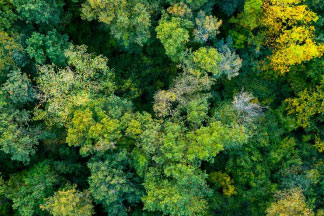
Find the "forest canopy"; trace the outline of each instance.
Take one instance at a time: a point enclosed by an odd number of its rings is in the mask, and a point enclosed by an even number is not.
[[[0,216],[90,216],[94,215],[123,216],[212,216],[324,216],[324,0],[319,0],[0,0]]]

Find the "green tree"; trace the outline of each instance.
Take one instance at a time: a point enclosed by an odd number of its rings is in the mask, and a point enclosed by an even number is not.
[[[3,90],[7,93],[12,102],[17,105],[22,105],[33,102],[36,98],[37,94],[36,90],[31,85],[30,81],[26,75],[22,73],[20,69],[17,69],[12,71],[8,74],[8,78],[6,82],[5,82],[3,86]]]
[[[107,24],[110,29],[112,35],[126,48],[136,45],[143,46],[147,42],[150,37],[151,15],[153,6],[155,3],[142,0],[129,1],[123,0],[117,0],[119,1],[111,0],[104,1],[96,0],[87,0],[82,6],[82,18],[91,21],[97,19],[101,22]]]
[[[50,161],[42,161],[28,169],[12,175],[8,182],[8,190],[6,194],[7,197],[12,200],[13,204],[12,206],[14,210],[16,210],[19,215],[29,216],[38,215],[48,215],[47,213],[42,211],[39,206],[45,202],[45,198],[53,194],[55,186],[59,183],[59,178],[55,172],[53,171],[53,167]]]
[[[59,23],[60,21],[60,17],[63,12],[63,8],[64,4],[63,1],[59,0],[52,0],[46,1],[40,0],[36,0],[32,2],[28,0],[10,0],[10,1],[15,8],[20,19],[21,19],[27,23],[33,23],[47,25],[55,25]]]
[[[21,45],[17,40],[17,36],[12,36],[5,32],[1,31],[0,32],[0,82],[3,82],[5,79],[7,74],[11,69],[15,69],[17,66],[14,56],[15,54],[23,52],[23,49]]]
[[[45,35],[35,32],[26,40],[27,46],[26,50],[30,58],[34,59],[37,64],[44,64],[48,62],[53,63],[58,66],[65,66],[66,62],[66,58],[64,54],[65,50],[69,47],[68,38],[67,34],[61,35],[55,29],[50,31]]]
[[[143,193],[139,182],[134,175],[128,168],[131,164],[130,156],[125,150],[117,151],[113,150],[104,156],[102,159],[98,158],[93,158],[88,164],[91,174],[88,181],[89,181],[91,195],[93,196],[96,203],[101,203],[109,215],[126,215],[130,208],[139,202],[141,197]]]
[[[65,55],[68,59],[68,63],[69,67],[63,68],[58,68],[52,65],[46,65],[38,67],[39,75],[37,79],[38,86],[41,92],[41,103],[45,105],[45,109],[36,109],[35,114],[37,119],[44,119],[48,125],[55,125],[62,126],[66,124],[70,118],[74,107],[80,106],[87,103],[90,99],[92,94],[97,94],[101,93],[108,96],[113,93],[114,87],[112,71],[110,69],[107,64],[108,58],[101,56],[96,56],[86,53],[86,46],[72,46],[67,50]]]
[[[8,1],[1,1],[0,4],[0,31],[12,30],[11,29],[11,28],[14,23],[17,19],[17,15],[13,12],[13,8],[12,4]]]
[[[29,125],[31,122],[31,115],[30,111],[17,109],[7,98],[4,92],[0,92],[0,105],[1,109],[0,118],[0,147],[2,151],[10,155],[13,160],[21,161],[25,163],[29,163],[30,157],[34,155],[39,141],[42,137],[43,133],[40,127],[36,125]]]
[[[218,122],[210,122],[206,127],[202,126],[195,130],[191,131],[186,128],[180,123],[167,122],[162,126],[157,122],[151,121],[150,125],[147,123],[146,129],[139,137],[141,141],[139,145],[140,149],[144,154],[143,157],[150,158],[146,173],[144,177],[144,185],[147,194],[143,198],[144,208],[150,211],[160,211],[164,214],[177,215],[203,215],[207,208],[207,198],[212,194],[206,182],[207,174],[203,171],[198,168],[204,160],[211,162],[218,153],[223,150],[224,146],[236,143],[242,143],[246,141],[247,137],[244,133],[244,128],[230,128]]]
[[[88,103],[84,108],[76,110],[73,114],[73,117],[68,127],[66,142],[71,146],[80,146],[80,154],[83,156],[87,156],[90,154],[104,152],[115,147],[116,143],[121,139],[122,135],[122,129],[121,125],[120,120],[112,118],[109,114],[109,111],[106,110],[109,99],[106,101],[98,99]],[[115,98],[109,98],[112,100]]]
[[[259,48],[263,42],[263,35],[258,33],[256,34],[256,30],[261,26],[262,8],[262,0],[247,0],[244,4],[244,10],[235,17],[232,17],[228,22],[235,24],[235,28],[230,29],[230,34],[234,41],[234,48],[243,48],[247,45],[255,45]]]
[[[167,55],[174,61],[179,61],[180,58],[182,54],[185,50],[186,49],[186,45],[189,41],[189,31],[186,29],[190,28],[189,29],[193,27],[193,23],[190,21],[185,20],[177,17],[171,17],[171,18],[166,14],[165,13],[159,21],[159,25],[156,27],[157,37],[161,42],[164,46],[166,55]]]
[[[70,186],[72,185],[67,185],[62,189],[54,193],[53,197],[46,198],[46,202],[40,205],[40,209],[48,211],[52,216],[90,216],[94,214],[94,211],[89,191],[85,191],[81,192],[76,189],[76,185]]]

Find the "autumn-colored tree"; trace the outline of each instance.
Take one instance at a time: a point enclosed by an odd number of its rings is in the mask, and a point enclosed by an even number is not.
[[[53,197],[46,198],[46,202],[40,205],[40,209],[48,211],[52,216],[90,216],[94,214],[94,208],[93,210],[92,200],[89,191],[85,191],[81,192],[76,189],[76,185],[70,186],[72,185],[66,185],[64,188],[54,193]]]
[[[297,119],[297,123],[301,126],[305,128],[309,127],[317,121],[319,122],[323,122],[324,106],[323,97],[324,99],[324,85],[322,84],[311,90],[306,89],[298,94],[298,97],[296,98],[287,99],[288,105],[287,109],[288,109],[289,114],[296,114]]]
[[[323,53],[324,46],[315,42],[315,37],[314,33],[315,29],[313,25],[318,19],[318,16],[313,12],[304,4],[301,3],[305,0],[285,0],[281,1],[275,0],[268,0],[263,3],[264,14],[262,20],[262,25],[266,27],[267,40],[266,43],[269,47],[273,48],[273,53],[270,58],[270,63],[273,69],[281,74],[288,72],[291,66],[303,63],[303,62],[308,61],[314,58],[321,57]]]
[[[273,203],[271,205],[266,211],[266,215],[269,216],[275,216],[279,215],[286,216],[313,216],[314,214],[311,209],[308,208],[305,201],[305,198],[300,188],[296,188],[284,191],[279,191],[276,195],[276,201]]]

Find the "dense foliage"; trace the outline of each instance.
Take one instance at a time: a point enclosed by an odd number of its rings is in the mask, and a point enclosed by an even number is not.
[[[45,0],[0,0],[0,216],[34,216],[38,215],[75,216],[107,215],[112,216],[148,216],[152,215],[193,216],[219,215],[224,216],[324,216],[324,0]]]

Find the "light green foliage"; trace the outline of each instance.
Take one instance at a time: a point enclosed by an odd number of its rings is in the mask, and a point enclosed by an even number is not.
[[[150,37],[151,15],[151,11],[150,4],[144,0],[136,0],[132,1],[120,0],[108,0],[104,1],[96,0],[87,0],[82,6],[82,18],[89,21],[97,19],[101,22],[105,23],[109,26],[111,33],[125,48],[129,48],[131,46],[135,44],[142,46],[145,44]]]
[[[91,176],[89,178],[90,191],[96,203],[102,204],[108,214],[113,216],[117,215],[121,215],[126,216],[128,208],[133,205],[139,202],[142,194],[142,190],[133,173],[126,168],[131,164],[130,156],[127,152],[122,150],[118,152],[112,151],[105,155],[103,159],[95,158],[88,163],[88,166],[91,172]]]
[[[101,92],[109,95],[113,92],[114,86],[112,79],[112,75],[111,71],[107,65],[107,58],[86,53],[86,46],[71,46],[66,52],[66,56],[68,59],[68,65],[71,66],[61,69],[51,65],[47,65],[39,67],[39,76],[37,81],[42,97],[42,102],[46,105],[45,110],[36,109],[36,119],[45,119],[48,125],[53,125],[55,124],[62,125],[66,124],[72,113],[73,107],[79,106],[85,104],[90,100],[91,94],[99,93]]]
[[[190,122],[194,125],[201,125],[207,117],[208,111],[208,107],[209,109],[207,98],[198,98],[189,102],[186,108],[187,110],[187,118],[188,122]]]
[[[19,18],[28,23],[32,23],[48,25],[54,25],[59,23],[60,21],[60,15],[64,12],[62,11],[64,4],[61,0],[49,0],[45,1],[41,0],[36,0],[32,1],[28,0],[10,0],[10,1],[14,6],[16,10],[18,13]]]
[[[223,149],[223,145],[227,145],[233,143],[241,143],[246,142],[247,138],[243,128],[229,128],[219,122],[211,122],[207,127],[202,126],[196,130],[188,131],[179,123],[166,122],[161,128],[158,123],[150,122],[151,127],[146,129],[140,137],[141,142],[139,146],[147,157],[152,157],[152,161],[145,176],[144,184],[147,194],[143,197],[144,207],[151,211],[161,211],[165,214],[176,215],[203,215],[207,208],[207,198],[211,193],[206,183],[207,175],[198,168],[202,161],[213,161],[213,158]]]
[[[304,89],[306,90],[300,92],[296,98],[291,98],[286,100],[288,103],[288,107],[287,107],[289,114],[296,114],[297,119],[297,123],[301,126],[305,128],[312,126],[313,122],[323,122],[324,106],[323,97],[324,99],[324,82],[322,85],[318,85],[315,89],[311,90]]]
[[[259,27],[261,26],[262,10],[262,0],[246,0],[244,6],[244,11],[238,14],[237,17],[232,17],[230,20],[231,23],[236,24],[236,28],[232,30],[230,30],[230,35],[233,37],[234,43],[235,48],[244,48],[247,44],[251,45],[252,44],[259,46],[260,46],[263,39],[262,35],[255,35],[253,31]]]
[[[27,216],[40,215],[48,215],[48,213],[41,211],[39,206],[44,203],[46,197],[50,196],[53,192],[54,187],[58,184],[59,180],[58,176],[53,172],[53,168],[50,161],[42,161],[27,170],[25,170],[14,175],[12,175],[8,182],[8,190],[6,196],[13,201],[12,209],[16,210],[19,215]]]
[[[156,27],[157,37],[161,42],[163,45],[165,49],[166,55],[167,55],[174,61],[179,61],[180,58],[182,54],[185,50],[186,49],[186,45],[189,41],[189,31],[186,29],[192,27],[192,22],[188,21],[182,19],[177,17],[173,17],[169,18],[167,15],[163,15],[159,22],[159,25]]]
[[[54,193],[53,197],[46,198],[46,202],[40,206],[40,209],[48,211],[51,215],[56,216],[90,216],[94,214],[94,211],[89,191],[85,191],[81,192],[76,189],[76,185],[70,186],[72,185],[67,185],[62,189]]]
[[[66,62],[66,59],[64,55],[64,51],[69,47],[68,39],[68,35],[61,35],[55,30],[50,31],[45,35],[35,32],[31,36],[26,42],[27,46],[26,50],[30,58],[34,59],[37,64],[44,64],[47,62],[53,63],[58,66],[65,66]]]
[[[111,118],[103,108],[103,105],[101,105],[97,102],[90,102],[89,105],[82,109],[76,110],[73,115],[70,125],[68,127],[67,137],[66,139],[67,143],[71,146],[80,146],[80,154],[83,156],[87,156],[95,152],[104,152],[115,147],[116,142],[121,138],[120,124],[119,120]]]
[[[199,69],[205,72],[210,73],[215,77],[217,78],[221,75],[221,71],[219,69],[219,64],[222,58],[222,57],[215,48],[209,48],[203,47],[201,48],[200,48],[194,52],[193,53],[193,63],[197,65]]]
[[[21,105],[32,102],[36,99],[36,91],[31,85],[30,81],[26,75],[22,73],[19,69],[17,69],[12,71],[8,74],[8,78],[6,82],[3,86],[4,91],[6,91],[13,103],[17,105]]]
[[[219,122],[212,122],[209,127],[202,127],[198,129],[195,133],[191,132],[186,136],[189,141],[188,154],[188,160],[193,161],[198,159],[200,160],[209,161],[218,154],[217,153],[225,147],[239,143],[241,144],[246,142],[248,137],[245,133],[244,127],[230,128],[223,125]]]
[[[36,147],[40,138],[41,132],[40,128],[33,126],[28,126],[31,121],[30,114],[27,110],[19,110],[8,100],[3,92],[0,92],[0,107],[1,111],[0,116],[0,147],[2,151],[10,155],[13,160],[21,161],[25,163],[29,163],[31,156],[35,154]]]
[[[160,211],[167,215],[182,215],[186,216],[193,215],[205,215],[207,207],[207,201],[203,198],[211,194],[211,192],[208,188],[205,181],[207,175],[199,170],[189,165],[179,164],[175,165],[171,165],[165,169],[166,178],[162,179],[159,172],[153,170],[148,173],[144,183],[147,194],[143,199],[144,205],[144,209],[151,211]]]
[[[115,96],[113,96],[106,98],[98,98],[95,100],[91,100],[73,112],[73,116],[69,124],[67,124],[67,133],[66,142],[71,146],[76,146],[80,147],[80,154],[83,156],[87,156],[95,153],[102,154],[110,149],[114,149],[124,134],[124,133],[133,135],[137,134],[136,130],[137,124],[130,115],[122,116],[127,112],[131,112],[131,104]]]

